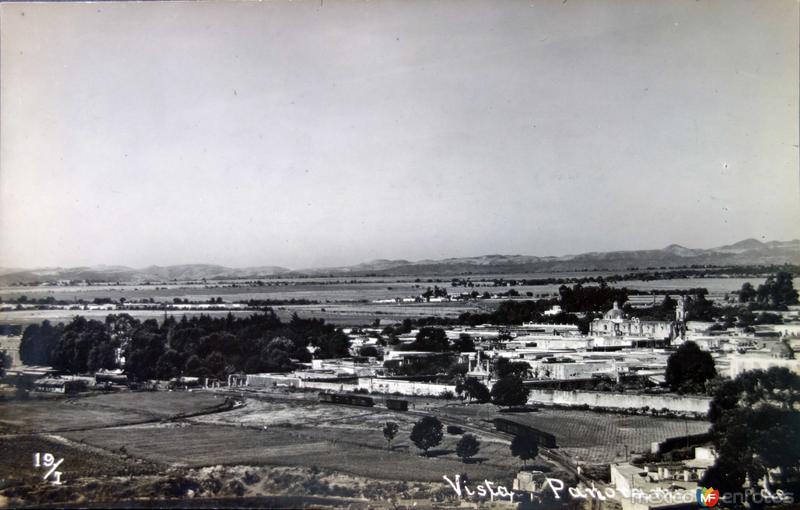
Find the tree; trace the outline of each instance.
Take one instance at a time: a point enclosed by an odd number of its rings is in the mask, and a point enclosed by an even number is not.
[[[495,383],[491,391],[492,402],[497,405],[506,406],[510,406],[523,405],[527,403],[529,389],[525,387],[521,378],[514,376],[506,376]]]
[[[710,432],[718,457],[714,466],[707,471],[701,483],[706,486],[712,486],[723,492],[742,492],[747,479],[754,484],[778,468],[780,478],[773,477],[770,490],[774,493],[777,488],[796,493],[800,486],[800,412],[797,407],[800,402],[800,377],[785,368],[773,367],[766,371],[760,370],[745,372],[718,387],[710,404],[709,417],[712,424]]]
[[[378,350],[373,346],[364,346],[360,348],[359,353],[360,356],[369,357],[375,357],[379,356]]]
[[[99,343],[93,346],[88,353],[87,368],[89,372],[94,373],[101,369],[112,369],[116,367],[116,348],[111,340]]]
[[[509,376],[513,376],[521,378],[526,377],[530,369],[530,365],[524,362],[512,362],[505,358],[498,358],[495,364],[495,371],[498,379],[502,379]]]
[[[94,320],[87,320],[80,316],[74,318],[64,329],[52,351],[50,357],[53,367],[60,371],[73,374],[96,370],[100,368],[113,368],[115,359],[114,350],[116,343],[109,336],[105,323]]]
[[[335,332],[321,334],[315,341],[315,345],[320,348],[314,355],[319,359],[341,358],[349,356],[350,341],[349,337],[340,330],[333,331]]]
[[[715,314],[719,311],[715,307],[713,301],[706,299],[707,289],[702,289],[706,293],[699,293],[693,298],[687,297],[685,301],[686,319],[688,321],[713,321]]]
[[[465,333],[461,333],[458,338],[453,343],[453,349],[458,352],[475,352],[475,345],[473,340],[470,335]]]
[[[456,445],[456,453],[462,460],[462,462],[467,462],[469,458],[473,457],[479,452],[480,446],[480,442],[473,434],[466,434],[460,438]]]
[[[173,349],[169,349],[160,356],[156,364],[156,375],[159,380],[167,380],[181,376],[182,367],[181,358],[179,353]]]
[[[449,350],[449,342],[445,332],[442,328],[430,327],[421,327],[415,338],[415,341],[410,344],[410,349],[414,350],[432,352],[443,352]]]
[[[0,378],[5,376],[6,369],[11,366],[11,359],[5,350],[0,351]]]
[[[296,346],[290,339],[283,337],[278,337],[271,340],[261,352],[261,362],[263,370],[269,372],[287,372],[293,370],[295,365],[290,358],[291,353],[296,350]]]
[[[741,303],[748,303],[754,300],[757,294],[755,289],[750,282],[745,282],[742,286],[738,294],[738,298]]]
[[[774,275],[770,275],[763,284],[759,286],[756,292],[756,300],[759,305],[785,309],[786,306],[791,305],[798,304],[798,291],[793,288],[793,275],[785,271],[780,271]]]
[[[184,367],[184,371],[187,375],[192,376],[198,376],[205,375],[205,371],[201,359],[195,353],[187,359]]]
[[[52,353],[59,340],[62,332],[63,326],[53,327],[49,321],[45,320],[41,325],[35,324],[30,325],[24,330],[19,349],[20,358],[23,363],[27,365],[51,365],[51,359]]]
[[[410,438],[418,448],[424,451],[426,457],[429,449],[440,444],[443,437],[443,428],[442,424],[436,417],[426,416],[416,422],[412,429]]]
[[[225,375],[225,370],[226,368],[224,359],[222,355],[219,351],[214,351],[205,358],[203,364],[208,372],[209,376],[218,379],[224,379]]]
[[[489,390],[483,383],[474,378],[467,378],[463,383],[459,382],[456,386],[456,391],[459,393],[464,393],[468,398],[470,402],[474,399],[478,402],[481,403],[489,402],[490,398],[491,398]]]
[[[396,422],[386,422],[383,429],[383,434],[387,442],[387,449],[391,449],[391,443],[396,436],[398,432],[399,428]]]
[[[710,353],[703,351],[693,342],[686,342],[667,358],[666,382],[673,391],[701,393],[705,390],[705,383],[716,376],[715,363]]]
[[[531,433],[523,433],[515,436],[510,445],[510,449],[513,456],[520,458],[523,462],[523,466],[525,466],[527,461],[535,458],[538,454],[538,439]]]
[[[155,320],[147,320],[134,330],[131,335],[131,339],[127,347],[125,369],[126,373],[137,380],[146,380],[155,378],[157,362],[166,349],[166,335],[159,327]]]

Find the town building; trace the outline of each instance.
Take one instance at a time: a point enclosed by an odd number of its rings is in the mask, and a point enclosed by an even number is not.
[[[589,334],[599,336],[639,336],[667,340],[674,337],[676,332],[675,322],[669,321],[643,321],[637,318],[627,318],[617,302],[614,302],[612,309],[606,312],[602,318],[594,319],[590,325],[590,329]]]

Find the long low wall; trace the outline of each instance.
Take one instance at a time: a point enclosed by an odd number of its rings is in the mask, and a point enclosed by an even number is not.
[[[667,395],[654,395],[580,391],[542,390],[530,390],[528,404],[567,406],[571,407],[586,406],[593,408],[631,409],[641,409],[646,407],[655,410],[666,409],[670,411],[700,414],[707,414],[711,399],[707,397]]]
[[[393,394],[398,393],[404,395],[435,396],[435,397],[442,396],[443,393],[448,392],[455,395],[455,385],[417,382],[393,379],[369,378],[360,378],[358,384],[361,389],[365,389],[371,393]]]
[[[451,385],[408,381],[404,380],[375,378],[359,378],[357,383],[351,381],[345,382],[335,382],[304,380],[288,374],[251,374],[246,376],[245,385],[255,387],[289,387],[303,389],[310,389],[339,392],[352,392],[358,390],[365,390],[370,393],[385,394],[395,394],[440,397],[444,392],[455,393],[455,386]]]

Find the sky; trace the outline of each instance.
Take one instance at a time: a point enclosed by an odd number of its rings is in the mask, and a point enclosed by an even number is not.
[[[798,2],[794,0],[736,1],[578,1],[280,0],[259,2],[0,3],[0,267],[211,263],[232,266],[280,265],[294,269],[346,265],[380,258],[417,260],[489,254],[561,255],[593,251],[660,248],[672,243],[702,249],[746,239],[787,240],[800,237],[800,176],[798,157]]]

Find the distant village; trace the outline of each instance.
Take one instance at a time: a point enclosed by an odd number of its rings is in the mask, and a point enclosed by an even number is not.
[[[714,377],[729,380],[748,371],[781,368],[800,376],[800,361],[794,354],[800,347],[800,305],[794,304],[772,311],[769,322],[744,325],[716,320],[688,320],[687,307],[693,297],[684,293],[675,300],[665,295],[664,303],[675,303],[672,316],[654,320],[631,315],[616,301],[600,315],[566,311],[556,300],[539,314],[543,320],[509,324],[478,323],[462,324],[377,319],[368,326],[339,328],[337,333],[346,336],[345,351],[336,356],[325,355],[326,345],[306,344],[303,359],[296,355],[276,371],[238,370],[193,375],[188,369],[167,380],[131,380],[129,370],[130,346],[124,343],[114,348],[114,368],[103,368],[90,375],[61,375],[50,367],[23,366],[8,370],[7,379],[28,380],[32,391],[70,394],[94,389],[121,386],[155,389],[194,389],[237,391],[243,395],[280,392],[316,392],[329,401],[360,405],[359,397],[372,404],[369,395],[378,395],[406,410],[418,397],[447,401],[476,399],[475,384],[484,386],[495,402],[495,390],[511,374],[523,383],[526,397],[518,404],[535,408],[539,406],[703,420],[708,414],[712,397],[706,389]],[[695,492],[704,474],[717,460],[707,434],[686,435],[686,444],[694,447],[690,456],[649,466],[628,461],[610,465],[610,484],[624,497],[624,508],[669,508],[666,504],[644,504],[639,497],[643,489],[669,492],[678,481],[686,494]],[[690,391],[676,391],[675,381],[670,379],[670,366],[683,349],[700,351],[713,362],[704,387]],[[482,298],[468,294],[453,296],[436,286],[419,296],[375,301],[379,303],[432,302]],[[163,303],[159,309],[247,309],[247,305],[215,301],[211,303]],[[83,309],[117,310],[152,304],[114,302],[85,304]],[[528,472],[522,471],[515,482],[516,490],[530,490],[536,483]],[[651,452],[640,452],[655,458],[675,445],[653,443]],[[5,328],[5,340],[18,339],[22,329]],[[542,432],[539,439],[555,442]]]

